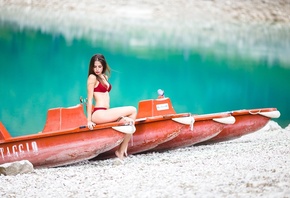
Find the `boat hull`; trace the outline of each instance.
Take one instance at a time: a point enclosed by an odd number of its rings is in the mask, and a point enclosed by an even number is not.
[[[268,123],[271,118],[276,118],[280,116],[280,114],[277,110],[276,108],[267,108],[263,109],[259,109],[247,110],[234,111],[230,113],[235,117],[236,122],[234,124],[225,126],[223,130],[216,136],[212,138],[207,141],[200,143],[203,144],[207,144],[220,142],[227,141],[239,138],[242,136],[255,132],[263,127]],[[270,116],[265,116],[266,113],[273,114]]]
[[[74,130],[63,133],[51,133],[28,136],[24,138],[13,138],[4,142],[0,143],[0,164],[23,160],[28,160],[36,167],[54,167],[66,165],[78,162],[96,157],[99,154],[115,147],[123,141],[125,134],[118,132],[111,128],[105,128],[91,131],[89,130]]]
[[[192,130],[188,127],[184,127],[181,131],[176,137],[169,141],[163,143],[151,150],[153,151],[162,151],[175,149],[184,147],[191,146],[200,142],[205,141],[219,134],[220,132],[224,127],[224,125],[219,123],[215,123],[214,121],[203,121],[199,122],[194,123],[194,129]]]
[[[230,124],[234,123],[234,119],[233,118],[230,114],[226,113],[222,113],[220,114],[215,114],[199,115],[193,116],[193,117],[195,121],[194,125],[193,130],[188,126],[187,127],[183,127],[180,133],[176,137],[171,140],[161,144],[151,150],[154,151],[161,151],[168,150],[185,147],[194,145],[195,144],[208,140],[218,135],[224,128],[227,124],[218,122],[213,119],[218,119],[222,121],[222,118],[225,122],[229,117],[230,121],[229,125]]]

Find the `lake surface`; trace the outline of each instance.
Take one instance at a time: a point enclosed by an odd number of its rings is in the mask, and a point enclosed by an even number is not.
[[[45,123],[47,110],[51,108],[73,106],[79,103],[80,96],[86,98],[86,83],[89,61],[92,55],[96,53],[104,54],[112,70],[110,81],[112,85],[111,98],[111,107],[130,105],[138,107],[138,101],[157,97],[158,88],[165,90],[165,95],[170,98],[177,113],[190,112],[194,114],[214,113],[234,110],[245,109],[275,107],[281,112],[281,118],[275,119],[283,128],[290,123],[290,87],[289,83],[290,73],[290,59],[286,57],[281,58],[273,52],[271,56],[262,56],[255,58],[235,53],[228,49],[229,53],[219,53],[223,46],[218,46],[214,49],[210,48],[168,48],[161,46],[148,47],[135,45],[133,51],[130,46],[121,48],[111,43],[92,41],[84,37],[67,40],[63,35],[43,33],[40,30],[21,28],[14,24],[0,22],[0,49],[1,53],[0,60],[0,120],[13,136],[36,133],[42,130]],[[247,49],[248,54],[257,53],[257,49]],[[275,50],[270,45],[268,54]],[[164,39],[162,43],[171,42]],[[290,50],[286,44],[286,52]],[[279,45],[274,47],[280,49]]]

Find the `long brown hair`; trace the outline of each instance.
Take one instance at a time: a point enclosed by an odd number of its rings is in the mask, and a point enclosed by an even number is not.
[[[110,75],[111,70],[109,66],[106,61],[105,57],[101,54],[96,54],[92,56],[90,61],[89,66],[88,77],[91,74],[95,75],[97,78],[97,80],[103,84],[103,83],[99,76],[95,74],[94,69],[94,65],[95,61],[99,61],[102,64],[103,68],[102,74],[104,74],[109,77]]]

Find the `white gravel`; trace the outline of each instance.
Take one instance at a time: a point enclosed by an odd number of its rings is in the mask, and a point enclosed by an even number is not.
[[[125,164],[118,164],[116,159],[93,161],[87,161],[69,166],[45,169],[37,169],[32,173],[13,176],[0,176],[0,197],[272,197],[290,197],[290,127],[283,129],[275,122],[271,121],[263,129],[235,140],[209,145],[195,146],[159,153],[153,153],[134,155],[126,158]]]

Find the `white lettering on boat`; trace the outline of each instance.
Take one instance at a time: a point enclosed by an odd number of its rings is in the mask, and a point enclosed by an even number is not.
[[[0,147],[0,154],[3,160],[6,158],[13,157],[19,157],[19,155],[23,153],[32,151],[33,152],[38,152],[38,147],[36,142],[34,141],[32,142],[28,142],[21,144],[17,144],[10,146],[4,147]]]
[[[169,109],[168,103],[163,103],[165,104],[160,104],[156,105],[156,107],[158,111],[165,110]]]

